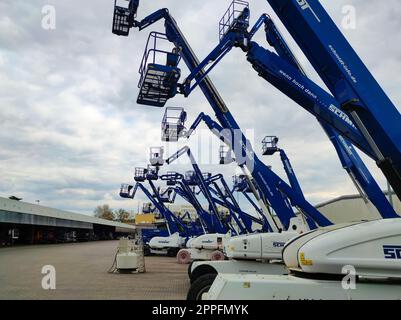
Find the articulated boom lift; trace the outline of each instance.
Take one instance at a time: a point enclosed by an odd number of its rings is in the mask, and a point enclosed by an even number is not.
[[[157,189],[155,188],[156,193],[153,194],[147,190],[147,188],[143,186],[142,176],[139,180],[136,180],[135,186],[125,184],[121,185],[120,196],[124,198],[134,199],[138,189],[141,189],[144,194],[163,217],[165,219],[167,228],[167,233],[157,229],[146,230],[142,235],[146,253],[156,253],[161,250],[163,250],[170,256],[174,256],[179,249],[185,245],[184,239],[188,238],[191,234],[191,233],[187,226],[170,211],[165,205],[161,197],[157,193]],[[152,185],[154,187],[153,183],[149,181]],[[157,243],[161,240],[160,244]]]
[[[139,2],[131,0],[126,10],[115,11],[115,22],[122,16],[128,17],[113,25],[113,33],[127,36],[126,27],[142,30],[160,20],[164,20],[166,35],[151,34],[140,70],[141,77],[138,103],[161,107],[177,93],[188,96],[198,85],[214,111],[219,125],[203,113],[186,133],[187,137],[202,120],[234,152],[236,162],[244,171],[245,175],[267,218],[269,205],[274,209],[285,230],[289,230],[291,219],[296,217],[292,207],[296,207],[305,216],[310,228],[321,227],[297,236],[288,231],[286,241],[281,233],[254,234],[231,239],[226,254],[235,260],[251,256],[255,259],[283,259],[290,275],[281,275],[284,269],[273,271],[272,263],[266,264],[227,262],[207,265],[194,263],[190,271],[213,267],[216,272],[200,290],[196,290],[196,298],[221,299],[401,299],[401,260],[399,256],[401,240],[401,220],[391,207],[352,146],[356,146],[377,162],[397,194],[401,199],[401,137],[400,114],[377,83],[317,0],[267,0],[273,8],[330,90],[330,94],[309,79],[269,17],[264,14],[248,32],[250,12],[247,1],[234,1],[220,23],[220,43],[203,62],[199,61],[167,9],[161,9],[139,21],[135,19]],[[247,55],[247,59],[261,76],[316,117],[333,143],[343,165],[353,180],[374,204],[385,219],[373,221],[332,226],[331,222],[306,201],[299,189],[285,182],[259,160],[208,76],[209,71],[234,47],[240,47]],[[358,279],[356,290],[348,291],[340,287],[344,265],[353,265]],[[251,39],[263,24],[265,26],[266,38],[276,53],[262,47]],[[180,84],[181,71],[178,67],[181,58],[192,73]],[[157,50],[157,45],[150,46],[160,40],[167,40],[174,45],[170,51]],[[244,267],[256,274],[236,275],[223,273],[229,270],[239,274]],[[156,62],[155,53],[166,55],[163,63]],[[272,230],[278,232],[278,226],[270,220]]]
[[[222,234],[226,234],[230,230],[228,226],[222,223],[218,209],[215,202],[205,181],[205,178],[209,178],[209,174],[205,175],[201,171],[192,154],[191,150],[187,147],[183,147],[174,154],[167,159],[166,162],[167,164],[171,164],[181,156],[186,155],[190,158],[191,164],[193,168],[193,171],[188,171],[185,178],[187,182],[190,186],[197,186],[200,190],[206,199],[208,203],[211,214],[211,218],[213,229],[209,231],[212,232]]]
[[[213,193],[217,195],[218,199],[220,199],[223,201],[219,205],[226,207],[230,211],[230,215],[235,221],[239,229],[238,234],[245,234],[254,232],[251,224],[256,223],[260,225],[264,231],[268,231],[267,225],[265,219],[260,219],[253,216],[242,211],[238,203],[224,178],[222,174],[217,174],[207,180],[207,183],[213,185],[209,187]]]
[[[175,119],[186,119],[186,111],[182,108],[175,108],[167,107],[163,118],[162,127],[162,137],[169,136],[171,141],[177,141],[180,137],[185,138],[189,138],[195,131],[198,125],[203,121],[207,124],[208,128],[220,139],[227,145],[221,145],[219,152],[220,160],[220,164],[227,164],[236,161],[232,156],[232,147],[231,140],[223,135],[222,134],[223,130],[221,126],[203,113],[198,116],[190,128],[186,129],[185,124],[185,120],[180,120],[179,130],[174,130],[171,132],[169,128],[175,128],[177,122]],[[262,230],[269,231],[278,230],[272,217],[271,218],[270,205],[261,192],[258,191],[254,182],[247,178],[247,182],[248,186],[263,209],[258,208],[249,197],[247,194],[246,197],[261,215],[263,221]],[[176,112],[179,110],[180,114],[176,116],[171,124],[167,119],[171,118],[170,113],[170,109]],[[243,178],[250,176],[250,174],[244,174]],[[229,130],[224,130],[229,136],[230,136]],[[247,171],[244,166],[240,169]],[[221,202],[220,204],[224,206]]]
[[[280,155],[281,160],[283,164],[284,169],[289,180],[291,187],[302,196],[304,196],[301,188],[297,178],[291,164],[289,159],[286,154],[284,150],[278,147],[278,143],[279,139],[275,136],[266,136],[262,141],[262,154],[271,156],[278,152]]]
[[[343,166],[351,178],[366,203],[368,199],[374,204],[381,215],[385,218],[394,218],[398,216],[386,198],[378,185],[348,139],[375,160],[373,150],[350,119],[340,108],[337,102],[333,97],[307,78],[303,69],[269,16],[264,13],[248,32],[250,9],[246,1],[233,1],[232,7],[240,6],[242,9],[229,10],[220,22],[220,30],[225,29],[224,33],[220,32],[220,43],[207,57],[200,65],[205,67],[211,61],[215,61],[207,71],[207,73],[234,47],[239,47],[247,53],[248,60],[259,74],[261,76],[314,115],[332,142]],[[267,42],[275,48],[277,55],[261,47],[251,39],[264,23]],[[196,75],[197,69],[185,80],[184,92],[188,94],[200,83],[196,82],[191,88],[189,85]],[[227,13],[240,12],[237,18]],[[243,19],[242,24],[236,21]],[[232,29],[228,26],[233,23]]]
[[[325,10],[318,0],[301,1],[287,0],[267,0],[271,6],[316,70],[340,105],[342,110],[349,114],[372,150],[378,165],[385,175],[400,199],[401,198],[401,114],[390,100]]]
[[[258,188],[269,203],[272,206],[279,217],[284,229],[288,228],[290,224],[290,220],[296,216],[291,205],[295,206],[309,218],[311,228],[317,227],[315,224],[322,226],[326,226],[332,223],[303,198],[298,195],[290,186],[262,163],[257,157],[252,150],[249,142],[241,132],[239,127],[211,81],[203,72],[198,72],[199,74],[194,78],[203,80],[198,84],[215,112],[216,116],[223,128],[231,132],[232,148],[236,158],[240,162],[240,166],[250,166],[250,171]],[[175,54],[178,53],[187,66],[192,72],[199,68],[200,63],[174,20],[169,13],[167,9],[161,9],[146,17],[140,21],[135,21],[132,26],[142,30],[162,19],[165,21],[166,37],[174,46],[171,52]],[[162,78],[166,76],[162,68],[153,64],[152,68],[155,68],[162,73]],[[177,88],[183,86],[178,86],[178,78],[177,81],[169,85],[174,89],[177,83]],[[236,132],[241,133],[241,138],[235,140],[232,138],[237,136]],[[146,68],[141,68],[142,74],[146,77]],[[164,84],[160,92],[160,96],[164,96]],[[156,91],[152,91],[149,97],[153,98],[154,94],[157,90],[152,86]],[[163,103],[159,103],[158,106],[164,106],[166,99]],[[140,95],[145,92],[140,88]],[[277,225],[274,230],[279,231]],[[286,200],[291,199],[291,204]],[[154,105],[153,102],[148,105]]]
[[[176,174],[172,175],[164,175],[161,180],[171,181],[167,188],[164,190],[155,186],[153,182],[159,179],[158,171],[164,160],[162,159],[163,153],[163,149],[158,147],[152,147],[150,154],[150,162],[157,166],[156,167],[150,166],[147,168],[136,168],[134,178],[136,182],[135,187],[128,185],[123,185],[119,194],[125,198],[134,198],[138,188],[140,188],[153,205],[161,214],[166,221],[168,234],[152,231],[145,233],[146,239],[146,249],[151,253],[166,253],[170,256],[175,256],[179,250],[184,247],[186,243],[190,238],[198,236],[205,233],[204,224],[198,225],[190,222],[189,225],[179,218],[166,207],[165,203],[174,203],[177,192],[181,195],[196,208],[202,222],[207,224],[207,228],[211,229],[213,226],[210,221],[205,219],[205,214],[209,215],[208,213],[199,211],[200,205],[188,186],[182,183],[182,189],[179,189],[171,187],[181,178]],[[152,193],[147,190],[143,185],[146,180],[150,186]]]
[[[166,181],[167,186],[174,189],[176,193],[180,196],[186,201],[193,206],[197,213],[200,222],[200,226],[203,231],[202,233],[206,233],[213,229],[213,225],[210,218],[210,214],[205,210],[203,208],[194,194],[191,189],[191,187],[184,178],[184,175],[174,172],[169,172],[160,176],[160,180]]]
[[[268,224],[268,220],[267,222],[266,218],[263,213],[262,209],[259,208],[255,202],[250,196],[251,195],[248,194],[253,193],[252,188],[248,181],[248,177],[242,174],[243,175],[237,175],[232,177],[233,185],[231,192],[232,193],[237,192],[242,194],[245,198],[251,205],[259,214],[265,222],[264,226],[265,225]],[[269,231],[269,227],[263,229],[267,232]]]
[[[348,299],[400,299],[401,288],[399,282],[401,271],[401,259],[397,258],[401,239],[401,219],[390,219],[398,216],[383,199],[382,194],[370,174],[365,178],[362,173],[369,173],[351,146],[342,134],[356,144],[355,136],[340,130],[335,121],[331,123],[322,121],[323,127],[333,142],[344,166],[355,181],[359,183],[386,220],[382,220],[323,228],[301,236],[287,243],[283,252],[284,261],[291,273],[287,276],[265,275],[267,276],[248,275],[241,279],[228,275],[220,275],[214,283],[206,297],[212,299],[220,298],[229,299],[245,295],[240,293],[243,281],[251,283],[252,291],[251,298],[256,299]],[[399,186],[400,130],[400,115],[368,72],[317,0],[308,2],[316,4],[316,10],[305,1],[301,7],[299,1],[269,1],[294,37],[310,59],[341,107],[335,107],[335,102],[329,105],[331,109],[349,113],[365,143],[358,146],[374,159],[395,189]],[[287,47],[275,47],[278,54],[288,61],[287,66],[273,54],[253,43],[249,43],[249,38],[240,45],[248,53],[248,59],[259,74],[302,105],[301,93],[310,95],[319,91],[307,89],[312,87],[299,65],[288,59],[288,51],[283,53]],[[340,287],[344,265],[351,265],[356,269],[358,281],[356,290],[348,291]],[[349,66],[356,66],[355,74],[363,75],[364,81],[353,76]],[[340,48],[349,60],[349,65],[340,57]],[[245,8],[239,18],[249,16],[249,8]],[[380,115],[375,115],[378,105],[386,110]],[[237,23],[231,31],[238,37]],[[268,40],[272,24],[266,26]],[[220,52],[226,52],[224,40]],[[333,31],[333,41],[329,31],[319,38],[327,30]],[[320,18],[325,17],[326,22],[321,24]],[[292,83],[285,86],[285,78]],[[332,52],[330,56],[323,56],[328,51]],[[342,117],[348,124],[350,118]],[[385,121],[385,114],[392,118]],[[325,286],[325,292],[321,291],[321,286]]]

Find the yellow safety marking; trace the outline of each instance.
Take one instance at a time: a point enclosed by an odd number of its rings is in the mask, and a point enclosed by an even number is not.
[[[300,261],[301,265],[309,266],[313,265],[313,261],[305,258],[305,253],[301,252],[300,255]]]

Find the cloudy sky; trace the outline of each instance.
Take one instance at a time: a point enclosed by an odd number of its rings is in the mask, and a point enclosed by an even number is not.
[[[90,214],[97,205],[107,203],[114,208],[136,209],[138,202],[119,199],[118,190],[121,182],[131,182],[134,168],[147,164],[149,146],[160,145],[160,122],[164,110],[136,105],[138,71],[149,30],[164,31],[162,22],[141,33],[136,32],[128,38],[114,36],[111,32],[113,0],[62,1],[58,0],[1,0],[0,7],[0,196],[17,195],[29,202],[40,200],[43,205]],[[314,204],[356,191],[337,159],[335,151],[314,118],[281,93],[257,76],[240,50],[235,50],[214,70],[211,77],[232,112],[243,129],[252,130],[250,136],[259,155],[261,138],[266,135],[277,135],[291,160],[307,198]],[[401,4],[399,0],[385,0],[385,7],[372,0],[323,0],[323,4],[338,25],[342,24],[344,4],[355,6],[357,16],[356,29],[343,31],[356,50],[396,105],[401,105],[401,67],[399,62],[401,57]],[[203,58],[218,42],[218,21],[228,5],[228,0],[185,1],[173,0],[142,1],[139,13],[142,17],[161,7],[169,8],[198,56]],[[187,109],[190,123],[200,111],[211,114],[211,109],[201,92],[197,91],[187,99],[179,97],[169,101],[169,106],[182,106]],[[215,156],[218,142],[205,149],[205,138],[201,143],[194,137],[190,143],[201,163],[202,169],[216,173],[221,170],[229,178],[236,169],[233,165],[222,168],[207,160],[206,150],[211,149]],[[56,30],[46,30],[42,28],[43,8],[51,4],[56,10]],[[251,0],[252,21],[265,12],[275,16],[265,0]],[[277,23],[313,79],[322,84],[276,17]],[[369,168],[384,188],[385,181],[373,162],[364,157]],[[275,157],[264,160],[285,178],[280,162]],[[182,164],[167,169],[183,171],[188,165]],[[170,146],[167,155],[171,154],[178,146]],[[256,39],[266,46],[262,34]]]

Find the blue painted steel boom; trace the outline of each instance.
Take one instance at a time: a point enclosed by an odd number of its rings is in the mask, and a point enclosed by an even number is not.
[[[141,182],[136,182],[135,186],[130,186],[129,195],[130,198],[134,198],[139,187],[142,191],[149,200],[165,219],[167,225],[168,231],[170,235],[178,232],[182,236],[188,237],[192,235],[191,234],[186,225],[179,219],[165,206],[161,200],[159,195],[153,183],[149,181],[151,185],[154,195],[151,194],[147,189]]]
[[[239,228],[241,234],[252,233],[252,223],[255,222],[259,224],[263,225],[263,221],[246,213],[242,211],[239,205],[228,186],[222,174],[217,174],[210,178],[206,182],[208,185],[212,184],[213,188],[210,187],[210,190],[218,196],[223,201],[220,205],[224,206],[230,211],[230,215],[232,216]],[[218,181],[221,183],[222,187],[218,186]]]
[[[233,137],[238,135],[234,133],[240,132],[242,136],[238,139],[233,139],[232,145],[237,160],[242,159],[239,165],[252,165],[251,173],[259,189],[269,202],[274,209],[281,221],[285,229],[287,229],[291,218],[296,216],[291,206],[282,195],[283,192],[291,201],[291,204],[299,208],[303,213],[317,224],[321,226],[326,226],[332,223],[315,208],[296,192],[284,181],[271,170],[264,165],[257,157],[250,146],[249,142],[240,130],[238,125],[210,79],[204,75],[202,70],[194,79],[203,79],[199,84],[202,91],[215,112],[216,116],[223,128],[230,130]],[[170,15],[167,9],[161,9],[152,14],[140,21],[136,21],[133,25],[141,30],[164,18],[167,38],[180,50],[180,54],[190,71],[195,70],[199,65],[199,61],[194,53],[174,20]]]
[[[212,196],[213,201],[217,204],[228,209],[229,213],[228,217],[223,218],[225,222],[229,227],[233,235],[242,234],[246,234],[252,231],[247,231],[247,229],[242,220],[240,220],[238,216],[236,211],[233,211],[236,209],[234,205],[228,201],[227,197],[219,186],[216,182],[216,179],[218,179],[218,175],[211,177],[205,181],[208,187],[209,191]],[[231,220],[234,220],[238,227],[238,231],[233,225]]]
[[[246,197],[257,210],[261,215],[263,222],[262,229],[268,231],[276,231],[274,219],[270,210],[270,204],[268,203],[263,195],[263,193],[258,190],[256,185],[251,181],[247,178],[247,183],[251,191],[254,195],[257,201],[262,201],[262,205],[267,204],[266,208],[266,212],[256,206],[249,197],[245,194]],[[205,123],[212,133],[216,135],[221,141],[227,144],[230,149],[233,147],[231,143],[232,141],[224,136],[224,133],[227,133],[218,123],[213,120],[207,115],[203,113],[200,113],[191,126],[186,134],[188,139],[202,121]],[[244,171],[244,165],[239,165]],[[243,175],[247,177],[247,175]]]
[[[369,71],[360,58],[335,24],[318,0],[267,0],[271,6],[302,50],[329,89],[341,105],[341,109],[350,115],[373,151],[378,165],[385,175],[400,199],[401,199],[401,115]]]
[[[219,44],[200,65],[204,66],[211,61],[220,61],[222,57],[229,52],[229,48],[236,46],[241,47],[247,54],[248,59],[259,75],[268,81],[311,113],[315,115],[333,144],[337,152],[341,162],[359,191],[364,191],[366,196],[370,199],[384,218],[393,218],[398,216],[387,200],[382,191],[353,147],[340,133],[347,137],[369,155],[373,154],[372,149],[346,114],[341,111],[336,100],[330,95],[306,77],[305,73],[278,30],[269,16],[263,14],[248,34],[246,24],[242,24],[244,29],[233,28],[232,32],[227,32]],[[265,25],[266,38],[279,55],[259,46],[256,42],[250,41],[262,24]],[[193,71],[184,83],[189,84],[191,79],[196,76]],[[245,8],[244,20],[249,14],[249,9]],[[215,64],[207,70],[211,71]],[[192,85],[191,90],[196,86]]]
[[[173,173],[169,172],[171,173],[159,176],[162,181],[167,181],[168,185],[171,181],[174,186],[170,186],[170,188],[173,188],[176,193],[191,205],[195,209],[200,222],[200,226],[202,229],[203,233],[207,233],[212,228],[210,219],[209,214],[205,211],[192,192],[189,186],[185,182],[182,175],[178,173]]]
[[[205,181],[202,173],[189,147],[183,147],[174,154],[167,159],[165,163],[170,164],[176,160],[183,155],[187,155],[190,160],[196,176],[196,180],[197,184],[208,203],[211,211],[212,222],[213,226],[213,232],[218,233],[227,233],[228,231],[225,225],[221,221],[219,212],[215,202]]]
[[[179,186],[176,189],[177,193],[187,201],[195,208],[205,230],[209,233],[215,232],[214,222],[212,217],[202,206],[195,195],[192,191],[191,188],[185,180],[183,175],[174,172],[159,176],[162,181],[169,181],[173,182]]]
[[[245,190],[239,190],[235,187],[237,186],[233,186],[232,193],[235,192],[240,192],[251,205],[255,210],[257,212],[262,216],[264,222],[262,226],[264,227],[263,231],[270,231],[267,220],[266,219],[263,214],[263,212],[257,205],[253,199],[252,201],[252,199]]]
[[[344,168],[350,176],[356,187],[364,199],[368,198],[375,206],[383,218],[397,218],[397,214],[383,193],[380,187],[375,180],[351,143],[334,129],[334,128],[325,122],[318,116],[317,119],[327,135],[330,139],[337,152],[339,158]],[[265,28],[266,38],[270,44],[274,47],[279,56],[286,60],[300,71],[306,77],[306,73],[286,43],[284,39],[271,19],[271,18],[263,14],[261,19],[265,22]]]

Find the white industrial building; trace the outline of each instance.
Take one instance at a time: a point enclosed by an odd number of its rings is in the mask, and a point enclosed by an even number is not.
[[[91,216],[70,212],[5,198],[0,197],[0,245],[19,243],[23,244],[44,243],[64,242],[112,239],[119,235],[126,235],[135,231],[135,227],[127,224],[101,219]]]
[[[342,196],[326,202],[320,204],[315,207],[334,223],[350,222],[354,221],[369,220],[375,220],[381,218],[377,210],[370,202],[367,205],[360,195],[348,195],[346,196]],[[401,203],[397,196],[393,195],[391,198],[391,201],[396,212],[401,216]]]

